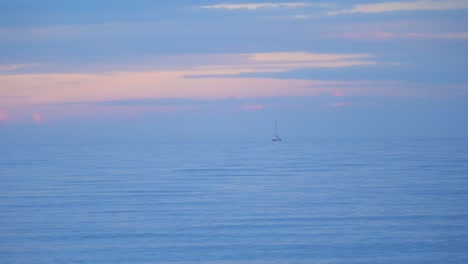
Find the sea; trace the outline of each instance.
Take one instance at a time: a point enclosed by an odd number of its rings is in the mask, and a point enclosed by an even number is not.
[[[375,140],[288,142],[212,143],[15,145],[1,145],[0,150],[0,263],[310,263],[325,264],[468,263],[468,140],[441,140],[405,140],[383,141]]]

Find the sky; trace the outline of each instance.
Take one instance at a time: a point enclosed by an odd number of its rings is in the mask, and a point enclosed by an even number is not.
[[[270,141],[274,133],[274,122],[278,120],[278,132],[284,141],[352,139],[400,139],[465,138],[468,133],[468,0],[359,1],[355,0],[309,1],[253,1],[194,0],[178,1],[138,0],[129,1],[117,0],[0,0],[0,144],[75,143],[124,143]]]

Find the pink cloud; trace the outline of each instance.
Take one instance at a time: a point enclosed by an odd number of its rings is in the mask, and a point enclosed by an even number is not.
[[[341,97],[345,96],[345,93],[340,91],[336,91],[331,94],[336,97]]]
[[[373,32],[373,36],[378,39],[389,39],[398,37],[398,35],[394,33],[389,32],[385,32],[375,31],[377,32]]]
[[[332,103],[331,106],[336,107],[342,107],[354,105],[353,104],[352,102],[334,102],[336,103]]]
[[[5,122],[9,120],[7,112],[5,109],[0,109],[0,122]]]
[[[258,104],[256,105],[244,105],[243,108],[245,110],[262,110],[264,107],[264,105]]]
[[[350,67],[360,65],[374,65],[370,54],[338,54],[298,52],[272,52],[268,53],[258,53],[208,56],[209,64],[196,64],[191,60],[205,61],[204,57],[198,57],[194,55],[176,59],[190,62],[189,66],[166,70],[162,69],[135,71],[103,72],[94,74],[80,73],[62,73],[10,74],[0,75],[0,82],[3,86],[12,88],[1,92],[1,96],[8,99],[9,105],[44,104],[56,103],[91,102],[122,100],[136,98],[175,98],[216,99],[230,97],[291,96],[302,96],[322,93],[326,86],[333,85],[338,81],[326,81],[314,80],[261,78],[257,77],[239,78],[239,74],[244,73],[267,72],[281,72],[309,68]],[[47,115],[48,120],[56,115],[35,110]],[[194,76],[199,78],[187,78],[187,76]],[[28,119],[31,112],[27,112]]]
[[[32,118],[35,123],[39,124],[43,123],[43,119],[40,114],[36,113],[33,113]]]

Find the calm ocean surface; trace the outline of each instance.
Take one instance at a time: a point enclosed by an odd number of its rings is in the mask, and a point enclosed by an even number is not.
[[[306,263],[468,263],[468,140],[422,140],[385,142],[373,141],[281,142],[267,142],[252,144],[49,145],[45,146],[0,146],[0,263]]]

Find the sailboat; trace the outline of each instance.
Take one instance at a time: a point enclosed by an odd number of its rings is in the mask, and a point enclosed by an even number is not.
[[[273,141],[282,141],[282,139],[278,136],[277,129],[277,121],[275,118],[275,134],[272,140]]]

